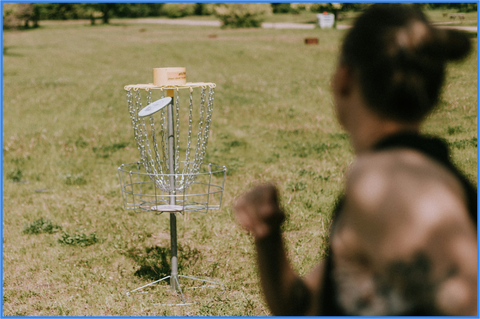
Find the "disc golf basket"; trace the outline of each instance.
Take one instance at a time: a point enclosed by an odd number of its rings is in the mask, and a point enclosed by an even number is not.
[[[215,83],[186,83],[186,68],[161,68],[153,70],[153,84],[125,85],[129,113],[140,158],[138,162],[121,165],[118,169],[124,207],[139,212],[152,211],[158,213],[168,212],[170,217],[171,261],[171,274],[158,280],[128,292],[127,295],[149,293],[151,288],[158,288],[162,282],[170,281],[170,290],[180,299],[180,303],[159,303],[184,305],[194,303],[187,300],[186,291],[203,291],[204,295],[212,292],[223,294],[225,289],[222,283],[213,279],[188,276],[178,274],[176,213],[199,212],[206,213],[212,209],[220,209],[227,167],[203,163],[209,136],[213,107]]]

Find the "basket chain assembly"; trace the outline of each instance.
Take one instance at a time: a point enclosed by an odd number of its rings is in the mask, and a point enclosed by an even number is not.
[[[142,108],[141,90],[128,90],[126,95],[130,116],[134,130],[134,135],[141,160],[147,172],[157,187],[165,192],[173,192],[180,191],[189,187],[194,181],[197,173],[198,173],[206,153],[213,109],[214,91],[213,87],[208,87],[208,97],[207,99],[206,87],[201,87],[200,114],[196,144],[193,159],[191,158],[192,148],[193,99],[193,90],[190,90],[189,105],[188,133],[184,165],[180,174],[180,165],[175,165],[175,173],[180,178],[176,180],[175,190],[171,188],[167,180],[163,178],[170,168],[167,158],[168,151],[167,148],[167,128],[166,111],[162,108],[160,115],[160,133],[155,129],[155,116],[149,116],[150,131],[152,136],[153,151],[149,139],[146,118],[139,118],[138,113]],[[180,120],[179,113],[180,103],[178,91],[176,89],[174,101],[175,107],[175,163],[180,163]],[[147,105],[152,103],[152,99],[151,90],[146,89]]]
[[[133,209],[137,212],[146,211],[154,211],[158,213],[168,212],[170,216],[171,274],[146,285],[127,292],[128,296],[147,293],[158,284],[169,281],[171,291],[182,301],[170,304],[183,305],[191,304],[183,293],[187,291],[205,291],[197,296],[203,296],[214,291],[225,292],[225,287],[221,282],[207,278],[180,275],[178,271],[177,248],[177,213],[196,212],[206,212],[210,209],[219,209],[221,205],[226,175],[226,167],[203,163],[207,147],[213,110],[215,84],[198,82],[179,85],[164,85],[142,84],[125,86],[128,107],[136,144],[140,155],[140,161],[121,165],[118,170],[125,209]],[[188,101],[188,124],[185,117],[180,118],[180,101]],[[190,94],[188,100],[180,100],[179,89],[189,89]],[[194,88],[200,88],[200,102],[194,106],[193,96]],[[160,90],[162,98],[154,102],[152,91]],[[180,136],[180,124],[187,129],[187,135]],[[183,151],[185,151],[185,161],[180,161]],[[186,136],[186,146],[180,142]],[[194,287],[184,288],[188,285],[193,283]],[[192,136],[198,128],[197,136]],[[165,100],[165,93],[169,98]]]

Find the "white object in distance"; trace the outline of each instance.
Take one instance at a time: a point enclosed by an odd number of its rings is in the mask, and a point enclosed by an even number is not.
[[[172,99],[171,97],[165,97],[151,103],[144,108],[138,112],[138,116],[141,117],[145,117],[153,114],[159,111],[169,104],[171,103]]]

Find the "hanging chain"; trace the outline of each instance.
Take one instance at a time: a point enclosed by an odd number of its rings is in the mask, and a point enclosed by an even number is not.
[[[127,90],[127,96],[128,108],[134,132],[135,139],[140,155],[141,160],[149,177],[156,186],[158,188],[165,192],[177,191],[181,189],[186,189],[195,181],[196,175],[199,171],[205,156],[208,141],[213,110],[214,92],[214,87],[208,87],[208,98],[206,91],[207,87],[202,87],[200,95],[199,117],[197,139],[194,154],[192,159],[192,140],[193,114],[193,88],[190,89],[187,143],[186,147],[185,162],[181,174],[179,174],[180,140],[180,105],[178,89],[174,95],[175,111],[175,128],[174,137],[176,141],[175,152],[175,175],[181,175],[181,180],[177,180],[176,186],[172,190],[169,184],[165,179],[165,172],[169,171],[168,154],[168,123],[165,108],[160,111],[159,134],[155,125],[155,120],[153,116],[149,116],[149,124],[152,137],[154,156],[152,150],[149,139],[146,119],[138,117],[138,113],[142,108],[142,99],[140,90]],[[152,103],[152,92],[147,89],[146,95],[147,106]],[[162,99],[165,93],[162,89]]]
[[[164,132],[163,137],[162,147],[163,159],[166,167],[165,172],[169,172],[169,161],[167,160],[168,148],[168,127],[167,116],[167,112],[166,108],[163,108],[161,112],[162,120],[162,131]],[[162,97],[163,99],[165,93],[162,89]]]
[[[188,188],[191,184],[193,182],[194,176],[190,174],[189,169],[190,169],[190,165],[191,139],[192,132],[193,116],[193,90],[194,89],[190,88],[189,105],[189,113],[188,134],[187,141],[186,154],[184,167],[182,175],[183,174],[187,174],[188,175],[186,181],[185,181],[183,186],[184,188]]]
[[[143,145],[144,155],[142,159],[143,160],[143,164],[151,180],[155,183],[158,188],[162,188],[163,181],[156,179],[159,175],[155,165],[154,156],[153,158],[152,152],[149,141],[145,117],[140,119],[141,124],[140,127],[142,130],[143,140],[142,138]],[[142,109],[141,95],[139,90],[137,93],[137,99],[138,103],[137,112]],[[147,98],[147,106],[148,104],[148,91],[146,92]]]
[[[132,92],[132,90],[128,90],[127,93],[127,98],[128,108],[133,129],[134,129],[134,136],[136,143],[138,149],[140,154],[141,158],[143,157],[142,150],[139,133],[138,130],[138,121],[137,114],[135,111],[135,105],[134,96]]]
[[[140,118],[138,116],[139,109],[141,109],[142,104],[141,99],[141,95],[140,91],[137,90],[135,93],[135,107],[134,111],[135,125],[137,141],[140,153],[141,160],[145,165],[146,159],[147,161],[146,157],[145,144],[143,138],[144,138],[143,129]]]
[[[152,181],[158,188],[163,189],[166,183],[161,179],[158,178],[159,175],[156,169],[149,143],[147,130],[145,120],[138,117],[138,113],[142,108],[141,92],[137,90],[134,95],[131,91],[127,91],[127,101],[133,128],[134,128],[134,135],[141,160],[146,171]],[[147,94],[147,104],[151,103],[151,92]]]
[[[204,135],[202,143],[201,153],[200,157],[203,162],[203,160],[205,155],[208,142],[211,119],[213,111],[214,92],[214,88],[210,87],[209,90],[208,102],[207,107],[207,113],[205,123]]]
[[[175,149],[175,174],[178,174],[179,160],[179,151],[180,143],[179,134],[180,128],[179,109],[179,93],[177,89],[175,93],[176,101],[175,100],[176,108],[176,116],[175,114],[176,120],[176,126],[175,130],[176,136]]]
[[[154,164],[154,158],[152,154],[152,153],[148,136],[148,132],[147,130],[145,118],[141,118],[141,123],[143,127],[144,140],[145,144],[143,144],[147,147],[143,147],[146,149],[147,161],[144,161],[144,165],[149,167],[151,172],[152,172],[157,175],[157,171],[156,168]]]
[[[197,140],[195,149],[195,153],[193,162],[192,173],[197,173],[199,170],[201,163],[203,159],[200,158],[201,148],[201,147],[203,140],[203,123],[204,119],[205,99],[205,88],[203,87],[202,86],[201,93],[200,109],[199,120],[198,131],[197,136]]]
[[[151,90],[147,90],[146,92],[147,104],[148,105],[152,103],[152,92]]]
[[[155,156],[155,157],[156,166],[161,175],[162,173],[163,175],[163,169],[158,148],[157,135],[155,127],[155,121],[154,117],[150,115],[149,117],[150,119],[151,133],[152,137]],[[147,91],[147,105],[151,104],[152,102],[152,93],[149,89],[149,91]],[[154,163],[151,164],[155,165]]]
[[[162,152],[162,162],[165,167],[165,172],[168,172],[168,167],[167,154],[167,145],[166,141],[168,137],[167,136],[167,127],[166,112],[166,108],[162,108],[160,115],[161,119],[160,121],[161,131],[161,147],[160,145]],[[162,94],[161,98],[165,97],[164,91],[162,89]]]

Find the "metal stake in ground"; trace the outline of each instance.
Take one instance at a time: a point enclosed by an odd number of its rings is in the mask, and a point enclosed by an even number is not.
[[[168,96],[172,97],[172,102],[168,106],[168,144],[169,166],[169,170],[170,176],[169,180],[170,184],[170,205],[175,206],[176,204],[175,193],[176,195],[175,178],[175,141],[174,130],[173,105],[174,91],[170,89],[166,91]],[[175,212],[171,212],[170,215],[171,248],[171,274],[170,283],[172,291],[177,289],[178,274],[177,253],[177,234],[176,217]]]

